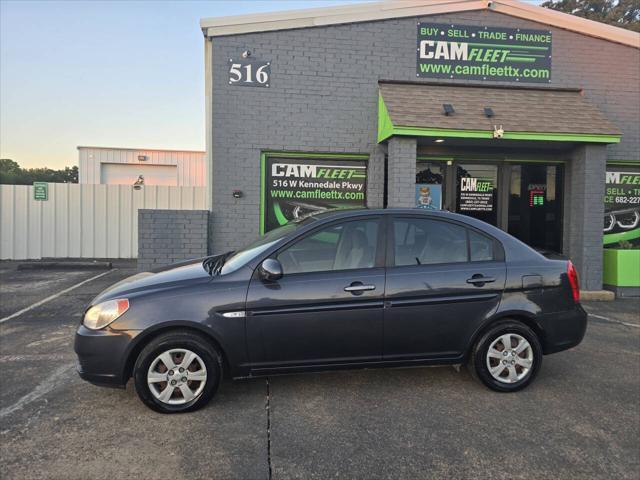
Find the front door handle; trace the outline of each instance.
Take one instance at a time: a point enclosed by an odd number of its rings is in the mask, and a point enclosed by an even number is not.
[[[472,277],[466,280],[467,283],[475,285],[480,287],[487,283],[491,283],[496,281],[495,277],[486,277],[480,274],[474,274]]]
[[[349,292],[355,294],[359,294],[365,291],[371,291],[376,289],[375,285],[367,285],[363,284],[360,282],[353,282],[352,284],[346,287],[344,287],[344,291]]]

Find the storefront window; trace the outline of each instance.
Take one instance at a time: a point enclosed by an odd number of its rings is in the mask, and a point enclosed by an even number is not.
[[[529,245],[538,248],[558,252],[562,251],[562,243],[561,239],[562,231],[562,203],[559,195],[562,190],[562,166],[534,164],[511,165],[508,216],[508,233],[518,238]]]

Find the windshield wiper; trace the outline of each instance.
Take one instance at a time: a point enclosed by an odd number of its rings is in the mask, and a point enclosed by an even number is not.
[[[208,257],[202,262],[202,266],[208,274],[212,276],[216,276],[220,274],[221,270],[224,265],[225,261],[235,252],[230,251],[223,254],[214,256]]]

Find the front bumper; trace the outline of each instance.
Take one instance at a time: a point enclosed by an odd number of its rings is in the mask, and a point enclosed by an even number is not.
[[[124,387],[127,381],[125,369],[126,363],[134,338],[138,335],[139,331],[133,330],[113,330],[108,327],[100,330],[91,330],[82,325],[76,330],[74,349],[78,357],[77,371],[81,378],[95,385],[115,387]]]

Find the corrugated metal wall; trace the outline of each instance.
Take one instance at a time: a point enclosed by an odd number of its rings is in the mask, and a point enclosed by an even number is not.
[[[45,257],[88,258],[136,258],[138,249],[137,221],[139,209],[172,209],[195,210],[206,209],[206,187],[143,186],[139,191],[128,185],[102,185],[56,184],[50,183],[49,188],[49,197],[47,201],[37,201],[33,199],[33,186],[0,185],[0,259],[36,259]]]
[[[205,169],[205,152],[187,151],[144,150],[88,147],[78,147],[79,155],[79,184],[101,184],[101,164],[108,163],[154,165],[177,165],[177,186],[206,186]],[[142,161],[138,160],[138,156],[146,156],[148,160]]]

